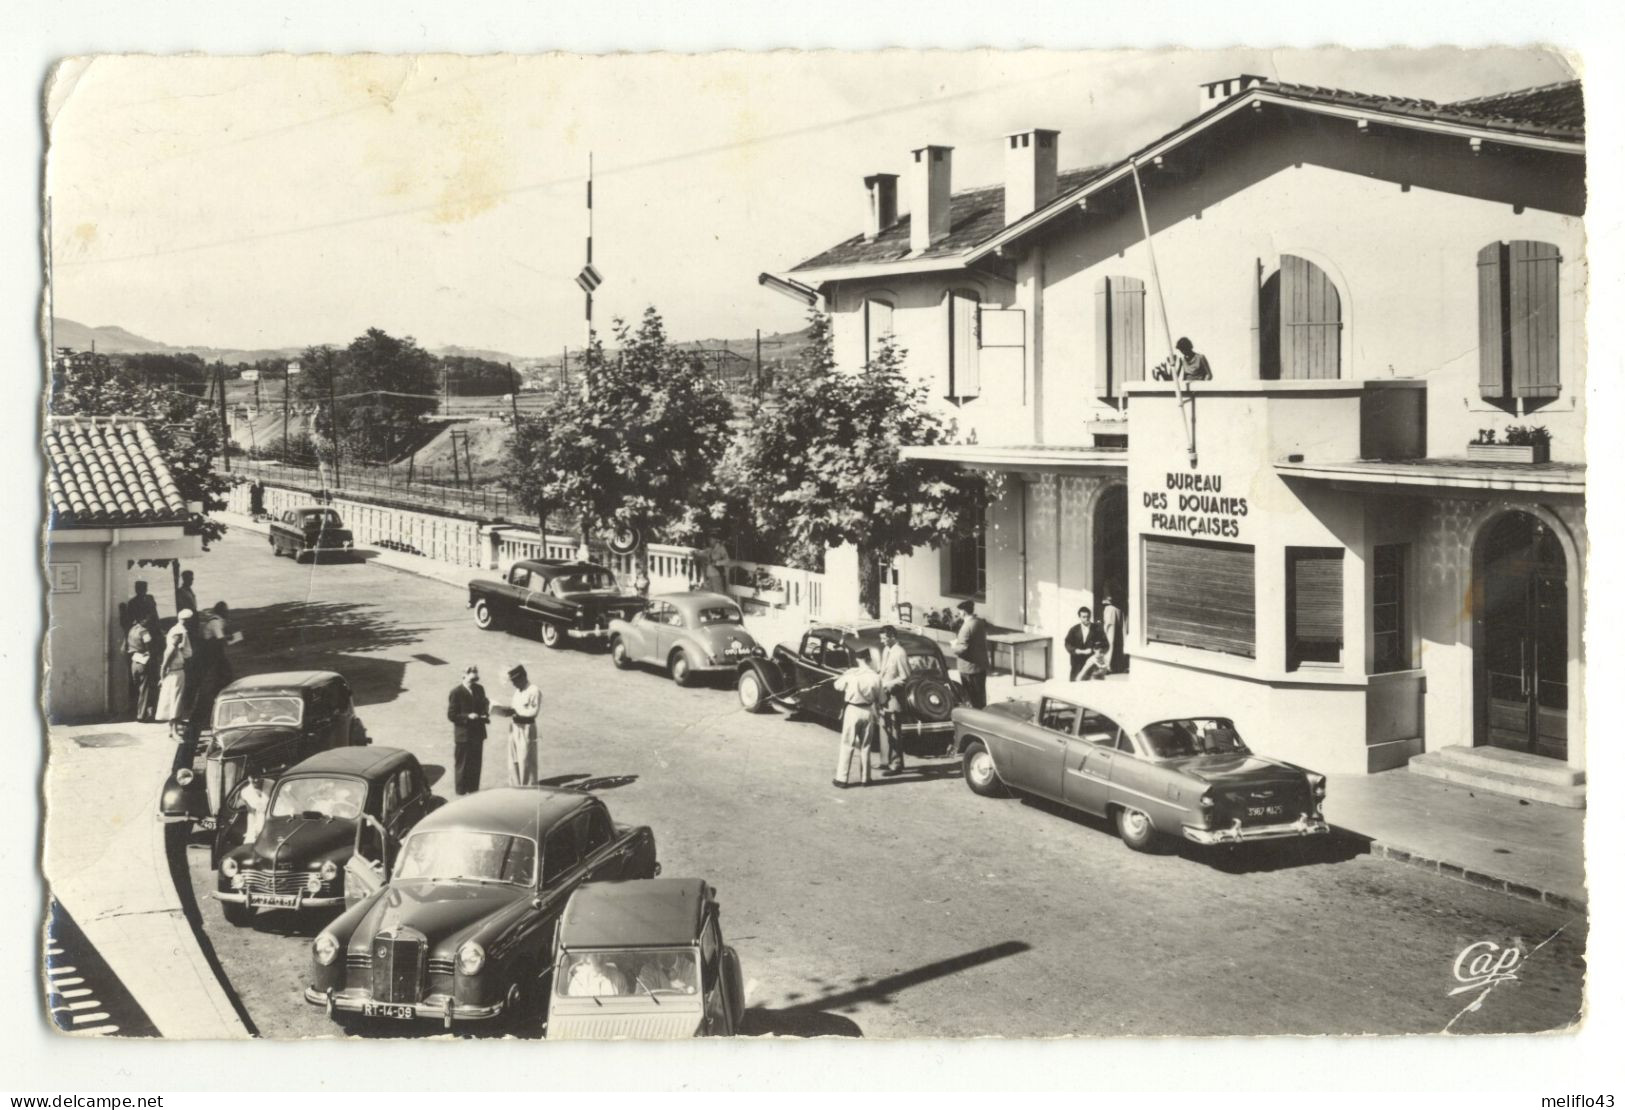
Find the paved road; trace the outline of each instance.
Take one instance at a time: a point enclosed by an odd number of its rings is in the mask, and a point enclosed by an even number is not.
[[[271,556],[262,538],[238,531],[196,565],[200,600],[228,599],[247,638],[234,657],[240,674],[297,666],[331,668],[349,676],[375,742],[412,749],[449,794],[450,739],[444,700],[465,662],[478,663],[495,697],[508,663],[525,661],[545,692],[541,775],[597,789],[618,820],[652,825],[667,875],[701,875],[719,887],[726,936],[740,951],[749,983],[750,1032],[881,1037],[1333,1033],[1524,1032],[1564,1027],[1580,1012],[1586,919],[1366,856],[1355,838],[1237,850],[1136,855],[1100,824],[1031,801],[976,798],[948,766],[849,792],[829,787],[837,733],[817,723],[746,715],[725,687],[680,690],[656,673],[620,674],[599,651],[550,652],[534,639],[475,630],[459,590],[372,564],[301,566]],[[193,849],[191,875],[219,958],[262,1036],[330,1035],[327,1020],[299,997],[316,921],[263,913],[249,929],[227,927],[208,893],[207,851]],[[1475,1010],[1458,1016],[1478,992],[1451,995],[1456,954],[1479,940],[1538,949]],[[487,748],[486,785],[499,785],[500,745]]]

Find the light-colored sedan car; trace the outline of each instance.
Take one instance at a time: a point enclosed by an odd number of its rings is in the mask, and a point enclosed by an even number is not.
[[[737,601],[725,595],[701,591],[682,591],[651,596],[645,609],[631,618],[614,620],[609,625],[611,658],[617,669],[629,669],[642,662],[664,667],[679,686],[690,686],[702,672],[735,672],[742,661],[766,654],[744,627],[744,615]]]
[[[1250,752],[1231,720],[1202,709],[1183,710],[1158,697],[1139,702],[1128,683],[1052,683],[983,710],[962,707],[954,710],[955,742],[970,790],[985,796],[1000,796],[1008,787],[1113,820],[1125,844],[1138,850],[1148,850],[1160,836],[1206,845],[1320,835],[1330,830],[1322,815],[1326,776]]]

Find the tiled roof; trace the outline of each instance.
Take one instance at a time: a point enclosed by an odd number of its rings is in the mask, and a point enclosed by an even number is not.
[[[188,509],[146,425],[138,420],[81,418],[51,418],[44,435],[44,449],[48,459],[47,490],[53,527],[101,527],[177,523],[188,518]]]
[[[924,258],[955,254],[975,246],[1004,228],[1004,189],[1001,184],[955,193],[950,199],[950,231],[945,237],[915,257]],[[797,265],[791,272],[840,265],[887,263],[910,257],[910,215],[905,215],[871,242],[859,234]],[[1078,188],[1108,167],[1098,166],[1059,173],[1057,177],[1057,195]]]

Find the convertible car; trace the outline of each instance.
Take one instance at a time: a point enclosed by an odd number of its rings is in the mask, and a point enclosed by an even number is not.
[[[611,658],[617,669],[628,669],[643,661],[665,668],[678,686],[691,686],[699,673],[734,672],[742,660],[766,655],[745,627],[743,613],[737,601],[725,595],[699,591],[685,591],[651,596],[647,608],[628,619],[617,619],[609,622]]]
[[[1206,710],[1182,711],[1154,699],[1139,707],[1126,685],[1053,684],[982,710],[962,707],[953,712],[956,745],[969,789],[984,796],[1001,796],[1008,787],[1113,820],[1126,845],[1146,851],[1162,836],[1207,845],[1327,834],[1329,828],[1322,815],[1326,777],[1288,763],[1252,754],[1230,720]]]
[[[201,760],[174,768],[161,793],[160,818],[170,822],[190,821],[203,828],[216,828],[228,795],[241,782],[251,778],[274,778],[316,752],[370,743],[365,730],[355,711],[352,691],[343,677],[328,670],[253,675],[234,681],[217,695],[210,727],[200,738]]]
[[[247,834],[253,815],[243,799],[249,780],[239,784],[228,799],[216,840],[217,879],[215,895],[229,924],[246,925],[257,908],[295,909],[343,907],[382,885],[377,871],[395,854],[402,839],[419,820],[445,802],[431,793],[422,768],[414,755],[393,747],[349,747],[319,753],[294,766],[270,788],[261,825],[251,840]]]
[[[335,1021],[378,1018],[394,1021],[487,1021],[545,1005],[552,971],[554,926],[569,897],[584,882],[653,877],[658,871],[654,835],[647,826],[614,826],[603,802],[586,793],[535,786],[487,790],[458,799],[421,821],[405,840],[387,885],[339,916],[314,938],[307,1002],[324,1007]]]

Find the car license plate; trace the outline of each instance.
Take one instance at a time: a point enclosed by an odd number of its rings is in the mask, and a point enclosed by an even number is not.
[[[247,894],[248,905],[252,908],[298,908],[300,903],[299,895],[295,894],[252,893]]]
[[[417,1007],[399,1002],[362,1002],[361,1007],[361,1017],[377,1017],[394,1018],[400,1021],[409,1021],[418,1016]]]
[[[1284,807],[1280,804],[1263,806],[1251,806],[1247,808],[1247,816],[1252,817],[1277,817],[1283,814]]]

